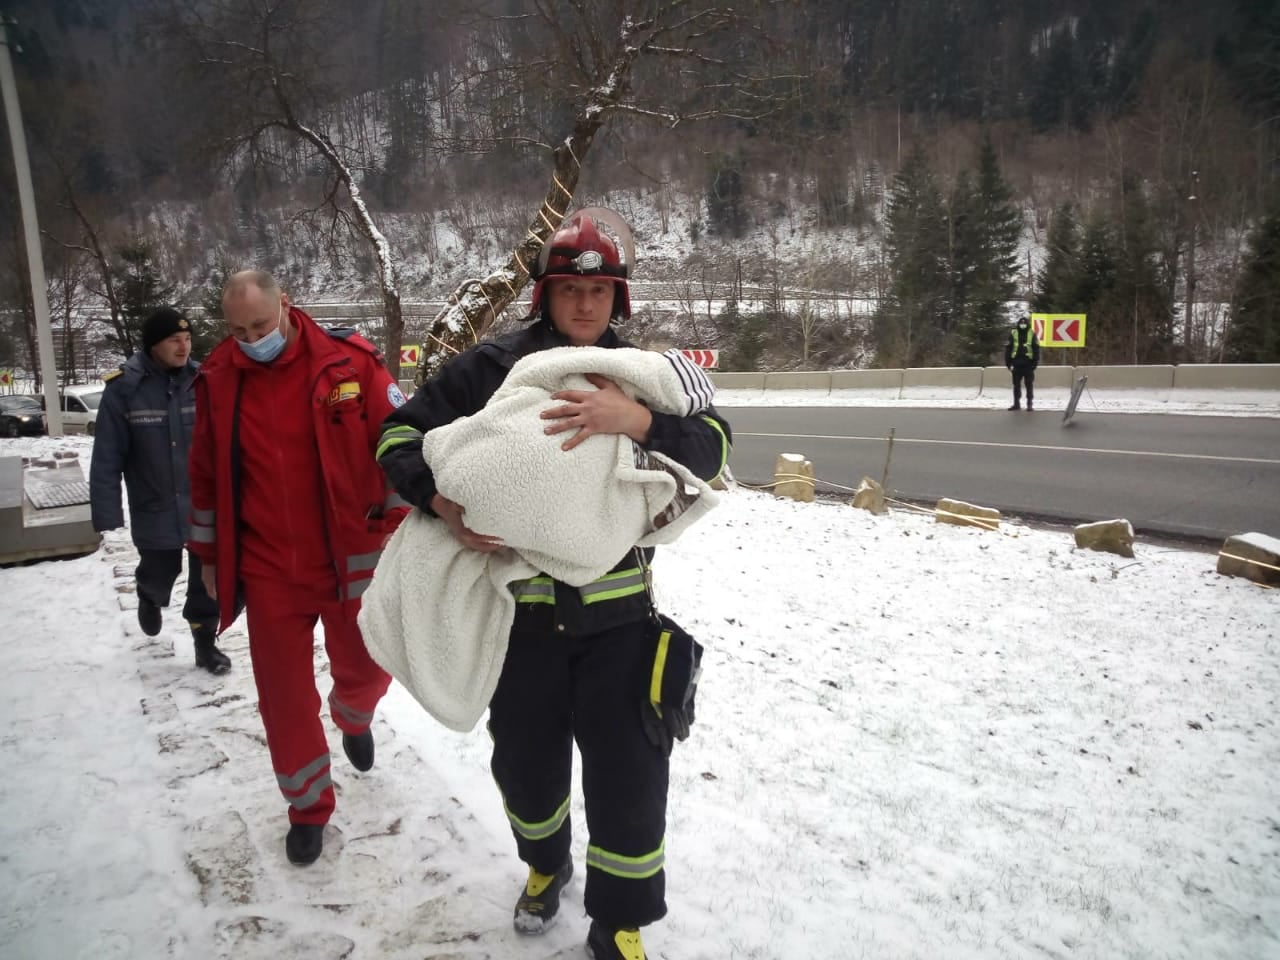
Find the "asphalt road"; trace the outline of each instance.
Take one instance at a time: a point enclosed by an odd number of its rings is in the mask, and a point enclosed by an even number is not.
[[[1064,427],[1061,411],[1017,412],[926,408],[794,407],[723,407],[734,432],[731,469],[738,479],[756,484],[771,482],[778,453],[802,454],[813,463],[819,491],[857,486],[862,477],[883,478],[890,428],[895,434],[886,488],[894,497],[929,502],[944,496],[999,509],[1004,513],[1072,522],[1125,518],[1138,530],[1173,536],[1218,539],[1250,530],[1280,537],[1280,419],[1081,412]]]

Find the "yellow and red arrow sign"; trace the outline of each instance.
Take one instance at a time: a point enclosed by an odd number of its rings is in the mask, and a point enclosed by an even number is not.
[[[1043,347],[1064,347],[1081,348],[1085,346],[1086,314],[1032,314],[1032,325],[1038,339]]]

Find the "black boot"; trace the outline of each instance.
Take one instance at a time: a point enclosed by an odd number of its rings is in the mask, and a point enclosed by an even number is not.
[[[216,675],[220,675],[229,671],[231,667],[231,662],[227,656],[216,647],[214,629],[207,626],[197,625],[192,627],[192,632],[195,648],[195,660],[196,666]]]
[[[375,752],[375,745],[371,730],[367,729],[360,734],[343,734],[342,741],[344,751],[348,759],[356,770],[363,772],[370,770],[374,766]]]
[[[593,920],[589,928],[586,950],[591,960],[646,960],[646,956],[638,929],[632,928],[613,930],[597,921]]]
[[[300,866],[308,865],[317,860],[323,849],[323,824],[291,824],[285,843],[287,857],[291,863]]]
[[[544,933],[552,925],[558,912],[562,891],[573,875],[573,862],[571,858],[554,874],[542,874],[530,867],[525,887],[518,899],[514,912],[514,928],[519,934],[536,935]]]
[[[152,637],[158,635],[162,627],[162,616],[160,607],[149,599],[139,593],[137,613],[138,622],[145,635]]]
[[[1006,409],[1013,411],[1020,410],[1020,404],[1016,402]]]

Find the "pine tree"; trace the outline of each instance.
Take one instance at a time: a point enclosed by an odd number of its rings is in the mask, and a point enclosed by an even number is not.
[[[748,314],[742,313],[737,302],[731,299],[716,318],[716,326],[726,332],[729,346],[721,355],[721,368],[727,371],[754,371],[758,369],[766,348],[768,336],[768,317],[764,312],[758,311]]]
[[[877,345],[877,363],[881,366],[919,366],[939,356],[948,304],[949,281],[945,216],[941,194],[923,149],[918,144],[910,153],[894,181],[888,201],[886,243],[891,275],[888,295],[874,317],[873,328]]]
[[[1081,266],[1081,236],[1073,205],[1068,202],[1059,206],[1051,217],[1047,241],[1047,256],[1044,266],[1037,276],[1031,304],[1034,313],[1080,313],[1079,305],[1070,298],[1075,294]]]
[[[1120,341],[1124,321],[1123,296],[1117,290],[1120,254],[1112,224],[1102,209],[1092,210],[1081,234],[1077,270],[1060,292],[1061,302],[1072,303],[1076,311],[1088,316],[1086,348],[1078,355],[1078,359],[1104,363],[1121,360],[1122,345]]]
[[[1261,219],[1255,224],[1248,241],[1249,250],[1246,262],[1238,278],[1232,302],[1232,318],[1225,345],[1225,359],[1233,362],[1256,363],[1280,363],[1280,191],[1275,191]]]
[[[222,293],[233,270],[232,264],[223,257],[219,257],[200,295],[200,304],[203,314],[201,318],[192,320],[192,345],[191,356],[198,361],[203,360],[224,337],[224,328],[222,308]]]
[[[986,365],[991,361],[1004,339],[1007,325],[1006,304],[1015,294],[1014,278],[1018,267],[1018,247],[1022,230],[1022,215],[1013,201],[1012,191],[1002,176],[995,150],[987,136],[981,148],[976,182],[970,191],[964,178],[964,194],[956,198],[968,208],[956,211],[955,252],[952,258],[954,295],[952,308],[956,321],[951,354],[952,362],[958,365]]]
[[[174,305],[176,287],[163,279],[155,259],[153,243],[147,237],[137,236],[118,249],[115,282],[124,320],[124,340],[115,332],[107,334],[107,340],[115,345],[126,358],[142,346],[142,325],[148,315],[158,307]]]
[[[1138,363],[1168,363],[1173,357],[1173,303],[1171,287],[1163,279],[1161,254],[1146,189],[1136,174],[1126,171],[1120,178],[1118,204],[1120,221],[1118,233],[1120,256],[1117,284],[1123,294],[1128,314],[1128,355],[1123,362]]]
[[[946,329],[949,333],[963,326],[972,289],[977,278],[977,262],[980,256],[981,238],[981,226],[978,220],[978,205],[972,175],[966,168],[958,174],[948,204],[946,217],[947,229],[948,265],[950,288]]]

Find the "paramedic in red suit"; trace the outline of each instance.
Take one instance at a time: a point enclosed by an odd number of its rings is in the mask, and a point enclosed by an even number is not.
[[[205,585],[219,603],[219,632],[226,630],[243,608],[246,614],[251,661],[272,764],[291,820],[285,844],[288,860],[301,866],[313,862],[322,852],[323,830],[335,807],[328,748],[314,672],[314,627],[322,621],[333,686],[328,702],[348,760],[361,772],[373,767],[372,718],[391,678],[369,658],[357,625],[360,597],[371,578],[382,546],[408,508],[388,487],[373,454],[382,421],[405,399],[372,345],[352,330],[323,328],[292,304],[269,273],[245,270],[232,276],[224,290],[223,309],[229,336],[210,353],[196,381],[197,414],[190,459],[192,514],[190,549],[200,557]]]

